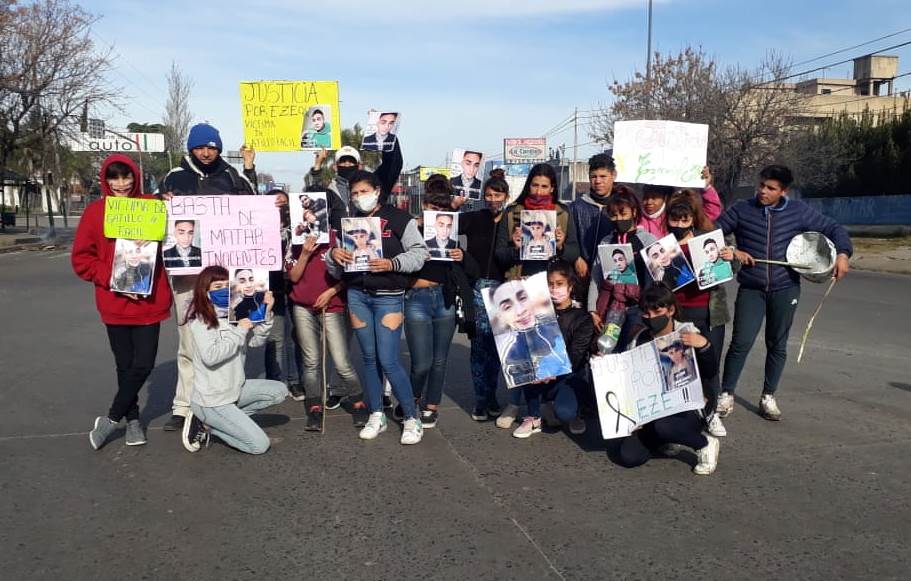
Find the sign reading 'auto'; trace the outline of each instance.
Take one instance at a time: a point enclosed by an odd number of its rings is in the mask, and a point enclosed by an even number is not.
[[[506,138],[504,141],[504,159],[505,163],[524,163],[546,161],[547,155],[546,138]]]

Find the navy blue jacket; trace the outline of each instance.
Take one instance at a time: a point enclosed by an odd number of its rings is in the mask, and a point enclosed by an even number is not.
[[[801,233],[812,231],[820,232],[832,240],[838,253],[851,256],[853,248],[850,238],[844,228],[829,217],[825,216],[801,201],[784,197],[774,207],[761,205],[755,196],[751,199],[738,201],[716,220],[715,224],[727,235],[733,233],[739,250],[745,251],[755,258],[786,261],[786,250],[792,238]],[[761,263],[757,263],[751,267],[743,266],[738,275],[738,281],[742,287],[771,291],[784,289],[800,284],[800,278],[797,272],[787,267]]]

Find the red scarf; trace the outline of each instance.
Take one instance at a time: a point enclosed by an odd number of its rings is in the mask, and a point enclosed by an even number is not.
[[[548,196],[543,199],[539,199],[535,198],[528,194],[523,201],[523,205],[526,210],[555,210],[555,205],[552,196]]]

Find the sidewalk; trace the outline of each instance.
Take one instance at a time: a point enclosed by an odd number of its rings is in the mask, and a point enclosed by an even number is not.
[[[855,250],[851,262],[852,268],[869,271],[902,274],[911,274],[911,237],[897,238],[868,238],[856,237],[852,240]]]
[[[4,231],[0,231],[0,253],[12,252],[22,250],[35,250],[50,246],[62,246],[70,243],[75,235],[75,231],[79,221],[79,216],[67,216],[68,227],[63,227],[63,220],[60,216],[55,218],[56,238],[49,238],[49,230],[46,217],[42,217],[39,227],[26,228],[25,226],[19,225],[13,227],[7,226]]]

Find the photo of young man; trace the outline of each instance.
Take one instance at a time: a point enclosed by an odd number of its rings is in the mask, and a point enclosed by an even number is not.
[[[171,247],[164,250],[162,254],[165,268],[190,268],[202,266],[201,248],[195,245],[197,221],[193,220],[174,220],[172,227],[172,234],[175,244]]]
[[[305,149],[315,149],[324,148],[329,149],[332,147],[331,138],[331,124],[329,120],[331,117],[331,109],[329,105],[317,105],[309,109],[304,120],[304,127],[302,132],[301,147]]]
[[[458,241],[452,237],[457,231],[457,213],[426,211],[424,215],[425,233],[425,244],[430,251],[431,259],[446,260],[451,260],[449,251],[458,248]]]
[[[368,131],[371,125],[375,125],[375,131],[365,135],[362,141],[361,149],[365,151],[378,151],[385,152],[392,151],[395,143],[399,114],[396,112],[382,112],[370,111],[368,121]],[[372,119],[375,115],[376,120]]]
[[[483,157],[482,153],[474,151],[462,150],[455,150],[453,159],[457,159],[456,154],[461,153],[459,166],[461,174],[450,179],[457,196],[466,197],[472,199],[480,199],[482,181],[477,177],[480,170]]]

